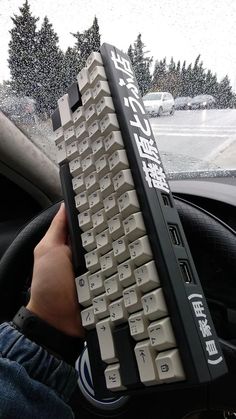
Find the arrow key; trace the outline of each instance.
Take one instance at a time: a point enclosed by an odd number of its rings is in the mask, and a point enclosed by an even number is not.
[[[112,363],[118,360],[116,356],[113,337],[112,334],[113,324],[110,319],[111,318],[106,318],[106,319],[99,321],[96,325],[97,334],[101,353],[101,359],[107,363]]]

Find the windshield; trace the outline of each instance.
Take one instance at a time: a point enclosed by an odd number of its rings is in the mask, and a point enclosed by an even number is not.
[[[189,97],[177,97],[175,100],[175,102],[186,102],[192,99]]]
[[[161,100],[162,96],[161,94],[151,93],[149,94],[148,94],[143,97],[143,100]]]
[[[146,110],[166,172],[170,176],[178,175],[199,177],[205,171],[215,176],[220,171],[228,174],[229,170],[236,169],[236,3],[230,0],[211,0],[188,2],[181,0],[173,2],[166,0],[159,2],[143,2],[143,0],[111,2],[107,0],[77,0],[50,2],[46,0],[5,0],[0,2],[0,22],[1,46],[0,79],[0,109],[6,115],[52,160],[56,163],[56,151],[50,117],[57,106],[57,100],[65,93],[76,78],[91,51],[98,51],[102,43],[107,42],[128,53],[134,70],[143,100],[152,102]],[[173,98],[154,104],[162,98],[161,92],[170,93]]]
[[[214,99],[212,96],[208,95],[198,95],[200,96],[196,96],[192,99],[195,100],[203,100],[210,99]]]

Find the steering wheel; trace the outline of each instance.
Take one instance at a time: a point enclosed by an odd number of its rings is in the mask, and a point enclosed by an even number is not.
[[[236,289],[235,285],[236,271],[236,234],[234,230],[211,214],[191,203],[178,197],[174,196],[175,202],[207,300],[222,347],[228,367],[229,372],[223,377],[208,385],[181,390],[155,392],[139,397],[132,396],[124,399],[119,403],[110,402],[106,404],[101,401],[94,402],[84,396],[80,388],[73,402],[73,408],[76,418],[85,419],[95,419],[101,417],[115,417],[119,419],[127,419],[134,416],[150,419],[181,419],[200,411],[194,418],[227,418],[226,411],[236,411],[236,399],[234,390],[236,381]],[[33,249],[46,232],[60,205],[60,201],[39,214],[22,229],[3,256],[0,262],[0,321],[11,320],[21,305],[25,303],[25,294],[30,285],[33,262]]]

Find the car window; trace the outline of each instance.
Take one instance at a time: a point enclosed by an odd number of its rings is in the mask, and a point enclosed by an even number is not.
[[[143,100],[161,100],[162,96],[162,94],[156,93],[150,93],[148,94],[144,96],[143,95]]]
[[[220,171],[227,174],[236,168],[236,121],[236,64],[234,51],[236,46],[236,13],[235,2],[228,0],[205,0],[203,13],[201,0],[191,2],[177,1],[170,5],[169,1],[159,2],[148,2],[145,8],[142,0],[114,2],[96,0],[91,8],[86,0],[71,0],[69,5],[60,0],[56,4],[43,0],[39,2],[35,0],[15,0],[11,2],[0,2],[1,59],[0,70],[0,109],[52,160],[56,163],[56,150],[50,117],[57,106],[57,101],[76,79],[78,73],[85,63],[87,57],[92,50],[98,51],[103,42],[111,43],[127,53],[132,63],[143,100],[153,102],[161,100],[164,91],[164,100],[175,100],[173,107],[147,109],[151,124],[165,168],[169,176],[181,175],[200,177],[204,171],[214,176]],[[176,106],[180,100],[184,104]],[[165,37],[166,27],[169,33]]]

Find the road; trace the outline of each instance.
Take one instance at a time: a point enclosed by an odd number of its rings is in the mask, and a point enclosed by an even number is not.
[[[236,169],[236,109],[231,109],[217,110],[204,110],[176,111],[173,116],[165,115],[155,118],[149,118],[152,128],[165,168],[167,172],[180,171],[210,170],[217,169]]]

